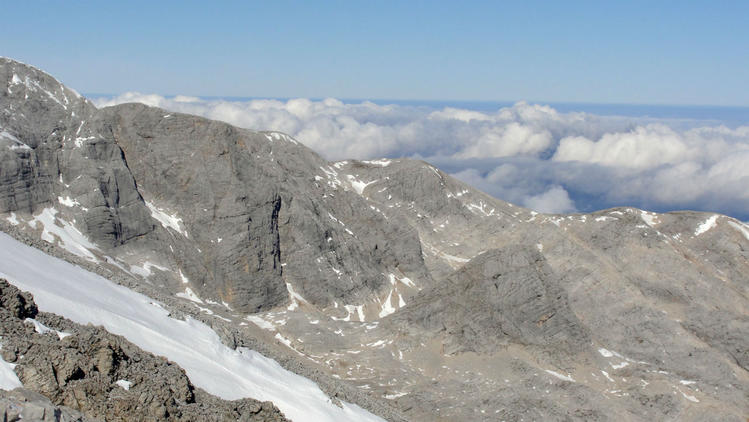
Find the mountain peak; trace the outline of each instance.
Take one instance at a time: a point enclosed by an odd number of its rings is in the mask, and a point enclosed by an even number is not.
[[[15,97],[24,96],[24,100],[28,100],[32,98],[36,95],[40,95],[40,100],[48,100],[56,103],[65,109],[74,105],[75,101],[83,100],[83,97],[74,90],[67,87],[51,75],[33,66],[4,57],[0,57],[0,81],[5,81],[6,90],[6,94]]]

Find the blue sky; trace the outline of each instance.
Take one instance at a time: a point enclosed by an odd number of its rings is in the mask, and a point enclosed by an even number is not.
[[[749,105],[749,2],[632,1],[624,2],[375,2],[353,1],[327,2],[145,2],[52,2],[20,1],[4,3],[0,39],[0,54],[40,66],[80,92],[117,94],[128,91],[205,96],[303,97],[575,102],[661,104]]]

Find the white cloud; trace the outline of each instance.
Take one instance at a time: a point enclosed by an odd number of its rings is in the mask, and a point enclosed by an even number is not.
[[[465,122],[476,121],[490,121],[491,117],[484,113],[477,111],[463,109],[459,109],[450,107],[447,107],[441,110],[430,113],[429,118],[435,119],[448,120],[452,119]]]
[[[667,126],[660,124],[653,124],[646,126],[639,126],[628,132],[607,133],[597,141],[593,141],[581,136],[568,137],[561,139],[553,159],[560,161],[581,161],[609,166],[639,169],[649,169],[660,165],[678,163],[696,155],[698,151],[694,149],[690,149],[676,132]]]
[[[690,208],[723,212],[746,220],[749,216],[749,127],[701,126],[688,121],[625,118],[578,113],[561,113],[551,107],[521,102],[492,113],[448,107],[439,110],[413,106],[379,105],[369,102],[347,104],[335,99],[316,101],[306,99],[231,101],[127,93],[118,97],[94,100],[98,107],[136,101],[174,111],[200,115],[246,128],[286,132],[328,159],[371,159],[383,157],[414,157],[433,162],[463,180],[499,198],[541,210],[558,212],[628,205],[660,210]]]
[[[536,131],[533,127],[524,125],[517,122],[511,122],[507,124],[487,127],[482,132],[469,146],[457,153],[455,157],[462,158],[503,157],[519,155],[531,155],[540,153],[550,147],[552,142],[552,137],[550,132],[546,130]]]
[[[173,98],[173,101],[179,103],[192,103],[201,102],[200,98],[196,97],[179,95]]]
[[[533,210],[543,213],[564,213],[577,211],[566,190],[560,186],[553,186],[548,190],[541,194],[529,197],[524,201],[522,205]]]

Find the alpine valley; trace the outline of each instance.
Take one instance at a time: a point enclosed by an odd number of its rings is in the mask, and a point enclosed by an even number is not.
[[[495,199],[453,178],[425,162],[408,159],[330,162],[284,133],[241,129],[224,123],[137,104],[100,108],[37,68],[0,57],[0,231],[0,388],[0,408],[5,420],[84,420],[403,421],[638,420],[745,421],[749,411],[749,225],[723,215],[687,211],[658,214],[632,208],[615,208],[587,214],[544,215]]]

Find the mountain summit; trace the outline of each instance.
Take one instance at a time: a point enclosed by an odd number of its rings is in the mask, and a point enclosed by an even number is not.
[[[424,162],[406,159],[329,162],[284,133],[241,129],[219,122],[132,103],[100,109],[41,70],[7,59],[0,59],[0,227],[7,233],[156,299],[174,314],[196,318],[211,326],[231,350],[251,346],[281,362],[286,368],[313,378],[333,399],[354,402],[390,420],[641,420],[646,419],[743,420],[749,409],[749,226],[723,215],[687,211],[658,214],[632,208],[617,208],[588,214],[544,215],[492,198]]]

